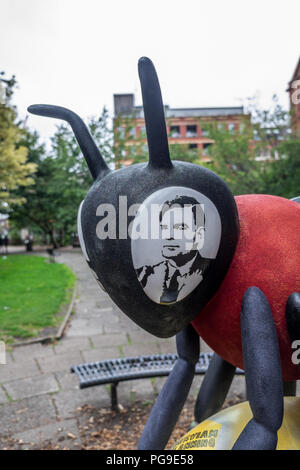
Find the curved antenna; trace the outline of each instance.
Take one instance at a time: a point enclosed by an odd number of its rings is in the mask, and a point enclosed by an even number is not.
[[[77,114],[66,108],[58,106],[41,104],[28,106],[28,111],[33,114],[43,116],[61,119],[67,121],[71,126],[80,148],[85,158],[93,178],[95,180],[99,177],[101,178],[111,171],[106,164],[90,133],[88,129],[82,120]]]
[[[154,66],[150,59],[146,57],[141,57],[138,63],[138,68],[141,85],[144,111],[145,121],[149,152],[149,165],[155,168],[172,168],[172,163],[170,158],[164,110],[159,82]]]

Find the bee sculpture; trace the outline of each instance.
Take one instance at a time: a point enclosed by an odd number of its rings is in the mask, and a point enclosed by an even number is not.
[[[195,419],[201,424],[181,440],[177,448],[274,449],[278,445],[300,447],[300,399],[295,396],[295,383],[300,377],[300,366],[293,360],[294,346],[300,338],[300,236],[300,206],[297,201],[268,195],[255,194],[234,197],[224,181],[213,172],[199,165],[178,161],[171,161],[162,98],[156,71],[150,59],[142,57],[138,63],[150,161],[111,171],[107,166],[84,123],[74,112],[58,106],[33,105],[28,108],[29,113],[66,120],[71,125],[94,181],[78,211],[78,230],[82,251],[99,284],[126,315],[146,331],[160,338],[176,336],[178,359],[155,403],[139,442],[139,449],[163,449],[166,445],[190,390],[199,353],[199,336],[215,351],[201,386],[195,406]],[[248,403],[220,412],[237,366],[245,370]],[[277,438],[283,422],[293,440]]]

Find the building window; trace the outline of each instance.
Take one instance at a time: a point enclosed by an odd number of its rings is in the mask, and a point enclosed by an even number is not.
[[[197,144],[195,143],[190,143],[188,146],[189,149],[197,149]]]
[[[228,131],[230,132],[234,132],[235,130],[235,124],[233,123],[228,123]]]
[[[202,136],[205,137],[209,137],[209,130],[207,129],[202,129],[201,132],[202,132]]]
[[[179,138],[180,136],[180,131],[179,126],[170,126],[170,137],[173,138]]]
[[[187,125],[187,128],[186,137],[190,138],[197,137],[197,126],[195,125]]]

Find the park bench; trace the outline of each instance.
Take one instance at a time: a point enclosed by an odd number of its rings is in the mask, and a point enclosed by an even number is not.
[[[119,382],[124,381],[154,377],[160,377],[169,375],[175,363],[178,358],[178,354],[158,354],[156,355],[142,356],[113,359],[75,365],[71,367],[71,372],[76,373],[79,380],[79,385],[81,389],[98,385],[110,384],[111,402],[111,406],[114,410],[118,409],[117,387]],[[210,352],[201,352],[195,370],[195,374],[205,374],[213,354]],[[241,369],[236,369],[236,374],[245,374]]]

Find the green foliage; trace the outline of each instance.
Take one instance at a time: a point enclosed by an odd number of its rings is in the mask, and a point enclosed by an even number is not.
[[[125,161],[132,163],[140,163],[148,160],[148,149],[146,141],[146,133],[141,133],[138,137],[136,131],[135,113],[131,115],[120,115],[115,118],[114,123],[114,140],[113,149],[115,168],[117,169],[124,165]]]
[[[24,202],[24,198],[13,196],[12,191],[21,186],[27,186],[33,183],[32,176],[36,169],[35,163],[27,163],[27,148],[21,145],[22,135],[23,133],[20,124],[15,123],[17,116],[16,111],[10,102],[16,82],[14,76],[10,79],[0,78],[0,83],[1,87],[0,92],[0,206],[2,211],[13,205],[19,205]],[[0,76],[4,76],[3,71]]]
[[[26,227],[34,231],[34,229],[39,229],[50,236],[54,229],[55,216],[58,202],[57,197],[53,200],[51,188],[52,181],[55,177],[56,168],[52,159],[46,156],[45,147],[39,143],[39,137],[36,132],[32,133],[27,129],[23,138],[23,145],[27,147],[29,160],[37,164],[37,171],[34,176],[34,186],[23,188],[19,188],[16,192],[17,197],[21,197],[26,201],[23,205],[15,208],[10,214],[10,220],[18,228]]]
[[[289,135],[288,133],[289,127],[289,113],[283,109],[279,102],[277,95],[274,95],[272,99],[272,107],[266,110],[260,110],[254,98],[249,99],[247,110],[251,115],[251,123],[256,143],[256,147],[257,151],[263,152],[270,146],[273,148],[277,146],[280,140],[287,139]]]
[[[271,163],[265,176],[266,187],[268,188],[268,193],[288,198],[292,198],[300,195],[300,140],[298,139],[291,138],[279,144],[276,149],[278,153],[278,158]]]
[[[111,166],[114,162],[113,145],[113,131],[110,125],[110,117],[108,111],[106,107],[104,107],[101,114],[99,118],[95,117],[91,117],[88,124],[92,136],[96,144],[100,150],[103,157],[107,164]]]
[[[61,305],[68,301],[70,296],[68,291],[74,284],[76,277],[66,265],[55,263],[48,263],[47,259],[42,257],[18,255],[0,258],[0,280],[2,288],[0,294],[0,339],[7,341],[14,337],[18,337],[25,338],[35,336],[44,328],[57,325],[58,319],[56,315],[59,311]]]
[[[273,108],[266,110],[260,110],[253,101],[247,110],[251,112],[251,121],[246,119],[242,124],[239,132],[234,132],[216,124],[208,126],[209,136],[215,142],[210,148],[211,163],[205,165],[222,177],[229,186],[234,195],[253,193],[271,194],[289,198],[300,194],[299,187],[300,183],[299,167],[300,151],[299,140],[290,138],[289,127],[289,115],[280,105],[276,96],[273,96]],[[263,155],[270,157],[262,158],[257,158]]]
[[[172,160],[183,161],[193,163],[200,163],[200,157],[199,150],[196,148],[190,149],[187,145],[173,143],[169,145],[170,151],[170,156]]]
[[[28,227],[33,231],[42,231],[54,247],[68,243],[73,233],[77,231],[76,224],[78,207],[93,183],[90,173],[71,129],[63,123],[57,129],[51,140],[51,151],[46,153],[44,146],[40,144],[38,134],[27,130],[24,137],[23,144],[28,150],[28,159],[38,165],[38,169],[34,178],[35,184],[32,188],[24,188],[19,192],[27,201],[22,207],[16,208],[11,215],[11,219],[19,228]],[[108,127],[108,114],[105,107],[99,119],[94,117],[89,120],[89,127],[95,141],[108,164],[112,162],[112,137]]]
[[[249,121],[244,122],[239,133],[226,130],[225,126],[220,126],[215,123],[207,126],[209,137],[215,142],[209,147],[212,163],[205,165],[217,173],[227,183],[234,194],[261,193],[263,188],[263,180],[262,175],[264,171],[264,166],[255,159],[256,155],[256,148],[254,144],[254,130]]]

